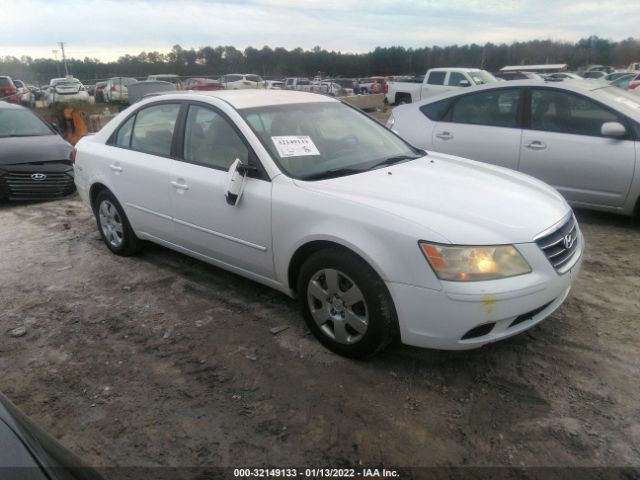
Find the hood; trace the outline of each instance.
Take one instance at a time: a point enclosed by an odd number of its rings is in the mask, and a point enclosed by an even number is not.
[[[40,136],[22,137],[0,138],[0,165],[5,165],[60,160],[68,160],[71,151],[73,147],[58,135],[53,135]]]
[[[535,236],[561,220],[570,212],[570,207],[558,192],[544,183],[529,176],[510,170],[452,156],[431,152],[421,159],[354,175],[314,182],[295,181],[298,186],[369,206],[399,217],[440,235],[453,244],[481,245],[523,243],[532,242]]]

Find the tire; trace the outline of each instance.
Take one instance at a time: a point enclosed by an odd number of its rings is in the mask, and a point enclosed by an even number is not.
[[[393,303],[385,284],[375,271],[363,259],[343,248],[326,248],[311,255],[302,266],[297,281],[297,289],[302,311],[306,324],[319,341],[326,347],[336,353],[350,358],[361,359],[370,357],[387,347],[396,336],[397,328],[397,317]]]
[[[403,105],[411,103],[410,96],[409,99],[406,95],[402,95],[396,102],[396,105]]]
[[[122,256],[129,256],[139,252],[142,247],[142,241],[135,235],[125,214],[121,206],[113,194],[107,190],[103,190],[96,196],[95,207],[95,215],[98,229],[103,240],[108,248],[115,254]]]

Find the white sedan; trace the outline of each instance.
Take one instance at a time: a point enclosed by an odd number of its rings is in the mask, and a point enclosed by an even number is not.
[[[410,143],[424,149],[468,158],[516,170],[533,176],[556,188],[574,206],[605,211],[623,215],[640,215],[640,97],[613,86],[587,81],[542,82],[534,80],[522,80],[470,88],[437,96],[422,102],[395,108],[387,124]]]
[[[78,102],[90,102],[90,97],[84,85],[77,79],[70,76],[63,78],[57,78],[51,79],[50,83],[45,95],[45,102],[47,106],[51,106],[57,103],[68,103],[73,101]]]
[[[405,344],[442,349],[469,349],[515,335],[535,325],[556,310],[566,298],[579,270],[584,244],[578,225],[565,199],[544,183],[513,171],[416,149],[368,116],[328,96],[301,92],[269,90],[171,93],[147,98],[122,112],[96,135],[84,137],[75,147],[75,181],[82,198],[95,214],[102,239],[113,253],[127,256],[139,250],[142,240],[152,241],[298,297],[309,328],[325,346],[345,356],[364,357],[377,353],[397,337]]]
[[[217,82],[224,84],[225,88],[230,90],[253,89],[265,88],[264,80],[259,75],[249,74],[228,74],[221,77]]]

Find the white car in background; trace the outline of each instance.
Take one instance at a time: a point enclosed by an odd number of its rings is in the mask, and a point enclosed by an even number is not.
[[[529,174],[555,187],[572,205],[627,215],[640,214],[640,97],[613,86],[591,81],[540,82],[533,80],[522,80],[471,88],[434,97],[420,103],[395,108],[386,124],[412,144],[427,150],[465,157]]]
[[[106,86],[103,87],[103,95],[105,103],[124,103],[128,102],[128,86],[134,83],[137,83],[137,79],[128,77],[115,77],[108,79]]]
[[[20,102],[23,105],[33,108],[35,107],[35,102],[36,100],[34,95],[23,81],[14,79],[13,82],[17,90],[17,95],[19,96]]]
[[[442,154],[428,154],[410,145],[370,117],[326,95],[282,90],[224,91],[171,93],[144,99],[121,113],[95,135],[85,137],[75,146],[75,181],[81,197],[95,214],[98,228],[107,247],[117,255],[131,255],[141,248],[141,240],[149,240],[236,273],[300,299],[304,320],[320,342],[337,353],[353,357],[371,356],[397,337],[404,343],[428,348],[469,349],[518,334],[548,317],[566,300],[582,260],[583,238],[570,208],[556,191],[536,179],[509,170]]]
[[[225,85],[225,89],[231,90],[250,89],[257,89],[264,88],[264,80],[259,75],[249,74],[228,74],[220,77],[219,82]]]
[[[285,88],[285,86],[284,82],[276,80],[268,80],[264,81],[264,87],[267,89],[271,89],[280,90]]]
[[[90,97],[84,85],[76,78],[70,76],[63,78],[53,78],[50,82],[45,95],[45,103],[47,107],[54,105],[56,103],[66,103],[74,101],[85,102],[90,102]]]

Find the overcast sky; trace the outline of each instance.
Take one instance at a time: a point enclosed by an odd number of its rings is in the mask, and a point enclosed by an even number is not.
[[[535,39],[547,39],[573,41],[592,35],[618,40],[638,35],[640,0],[409,0],[403,1],[381,0],[160,0],[147,1],[125,0],[2,0],[0,10],[0,55],[51,57],[58,41],[66,41],[67,56],[79,58],[94,57],[111,61],[122,55],[157,50],[165,53],[176,43],[186,48],[206,46],[229,45],[242,49],[248,46],[259,48],[263,46],[310,49],[317,45],[329,50],[348,52],[367,52],[378,46],[398,45],[412,47],[492,42],[496,43]]]

